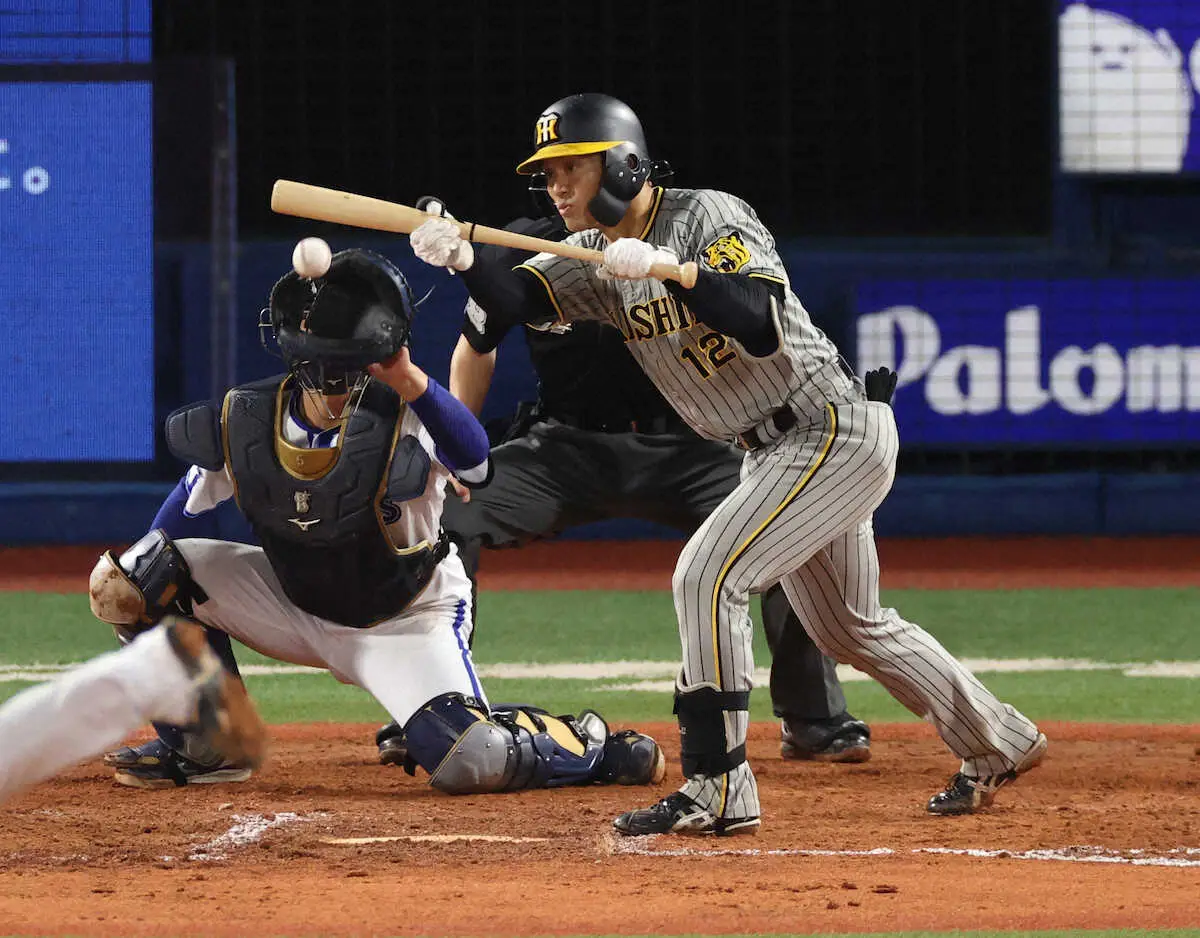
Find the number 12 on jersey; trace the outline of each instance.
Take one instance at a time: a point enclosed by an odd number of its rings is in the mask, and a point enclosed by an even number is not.
[[[737,356],[736,351],[728,347],[728,338],[715,330],[701,335],[697,341],[700,351],[686,346],[680,351],[680,358],[690,363],[697,371],[701,378],[706,379],[715,371]]]

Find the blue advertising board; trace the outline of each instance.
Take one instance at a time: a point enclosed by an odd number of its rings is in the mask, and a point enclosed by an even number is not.
[[[68,64],[145,63],[151,60],[151,0],[0,0],[0,64]]]
[[[0,413],[0,462],[149,460],[154,456],[153,205],[151,155],[151,85],[147,82],[68,83],[0,82],[0,318],[4,323],[0,365],[7,391]]]
[[[904,445],[925,446],[1200,446],[1200,278],[1157,279],[1099,278],[1047,280],[865,280],[858,285],[856,329],[859,372],[886,364],[900,374],[894,403]]]
[[[1200,83],[1200,0],[1059,0],[1059,78],[1061,166],[1064,171],[1090,173],[1175,173],[1200,171],[1200,108],[1196,107]]]

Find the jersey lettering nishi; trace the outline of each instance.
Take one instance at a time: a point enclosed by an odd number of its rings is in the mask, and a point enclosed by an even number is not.
[[[436,460],[434,443],[428,431],[411,409],[406,408],[401,423],[401,438],[414,435],[430,457],[431,470],[424,491],[415,498],[407,498],[412,493],[404,493],[404,501],[395,501],[386,496],[380,508],[392,543],[399,547],[414,546],[424,541],[433,543],[440,535],[445,483],[451,473]],[[213,472],[193,465],[184,477],[188,496],[183,510],[186,517],[195,517],[212,510],[234,496],[234,486],[227,467]],[[310,427],[299,418],[292,407],[284,421],[284,438],[293,445],[308,448],[324,448],[336,445],[338,434],[337,428],[322,431]]]
[[[678,413],[704,437],[726,440],[757,426],[787,402],[800,416],[822,421],[825,403],[852,399],[857,395],[852,380],[841,370],[837,348],[813,322],[791,288],[772,237],[748,203],[717,190],[655,189],[652,211],[640,239],[672,251],[682,261],[693,260],[714,273],[734,273],[771,280],[785,285],[786,303],[775,312],[781,347],[767,358],[754,358],[734,340],[702,324],[656,280],[601,280],[595,264],[541,253],[520,266],[540,279],[561,319],[601,319],[619,328],[630,351]],[[602,251],[607,243],[599,230],[574,233],[566,241]]]
[[[578,419],[588,425],[616,426],[653,420],[671,415],[672,410],[624,346],[621,335],[610,324],[583,320],[572,323],[515,323],[490,315],[472,299],[468,299],[461,332],[475,351],[484,355],[496,349],[513,325],[523,325],[531,363],[538,379],[538,398],[543,412],[550,417]],[[557,218],[521,218],[507,225],[505,230],[560,241],[568,234]],[[476,247],[477,256],[512,267],[532,257],[532,253],[488,245]]]

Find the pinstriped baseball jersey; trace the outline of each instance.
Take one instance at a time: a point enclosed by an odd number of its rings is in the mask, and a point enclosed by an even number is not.
[[[534,273],[545,287],[561,318],[605,320],[620,329],[631,352],[666,398],[701,435],[726,441],[760,424],[788,401],[797,414],[820,423],[826,402],[857,400],[860,392],[840,368],[837,347],[816,327],[788,284],[788,277],[771,235],[748,204],[734,196],[714,190],[655,189],[651,213],[640,238],[674,253],[682,261],[693,260],[718,273],[737,273],[774,281],[788,287],[783,308],[774,310],[780,341],[779,351],[764,359],[752,356],[737,342],[702,323],[657,280],[601,280],[594,264],[543,253],[519,266]],[[602,251],[607,243],[599,230],[574,233],[566,241]]]
[[[861,385],[841,371],[836,348],[813,323],[789,287],[782,309],[774,309],[780,348],[767,358],[755,358],[737,342],[703,325],[656,280],[601,280],[593,264],[540,254],[522,266],[540,278],[561,318],[604,319],[620,329],[632,354],[679,413],[703,435],[727,439],[760,425],[786,402],[801,419],[798,426],[746,455],[740,483],[686,543],[671,582],[683,653],[676,701],[713,690],[737,698],[720,703],[725,749],[714,762],[720,774],[690,773],[681,791],[697,805],[718,817],[736,820],[757,819],[760,809],[756,784],[744,752],[750,714],[737,696],[752,689],[752,626],[747,596],[779,581],[805,629],[823,650],[875,677],[899,701],[933,722],[945,742],[962,760],[962,772],[978,778],[1011,771],[1037,746],[1038,729],[1014,708],[999,701],[929,634],[880,603],[878,569],[871,518],[892,485],[899,442],[894,416],[887,404],[866,401]],[[652,211],[640,238],[719,273],[737,273],[789,284],[771,236],[745,202],[719,191],[655,190]],[[572,234],[568,241],[597,250],[607,246],[601,231]],[[679,714],[707,705],[701,697]]]

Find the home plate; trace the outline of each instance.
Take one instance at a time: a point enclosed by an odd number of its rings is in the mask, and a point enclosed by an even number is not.
[[[361,845],[394,842],[429,843],[478,842],[503,843],[529,843],[546,842],[550,838],[536,837],[518,837],[502,835],[472,834],[439,834],[435,835],[407,835],[337,838],[321,838],[322,843],[333,845]]]

